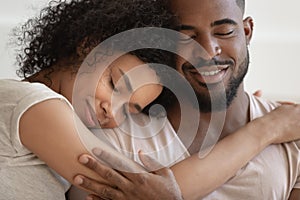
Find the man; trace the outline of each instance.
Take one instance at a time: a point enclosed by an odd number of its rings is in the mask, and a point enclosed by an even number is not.
[[[205,56],[199,56],[199,64],[195,67],[202,76],[195,73],[195,69],[188,64],[185,60],[179,58],[177,61],[177,70],[185,76],[192,86],[198,97],[199,104],[201,115],[198,136],[194,141],[189,150],[191,152],[199,151],[200,145],[203,141],[201,136],[205,134],[206,124],[210,124],[211,113],[220,111],[226,108],[226,114],[225,123],[221,134],[221,138],[244,125],[255,118],[265,114],[273,109],[277,105],[266,101],[255,98],[244,91],[243,79],[247,72],[249,63],[249,54],[247,46],[249,45],[252,36],[253,28],[253,21],[251,17],[243,18],[245,4],[245,0],[173,0],[172,5],[174,12],[178,14],[181,25],[180,31],[198,42],[207,52]],[[300,144],[296,142],[280,145],[274,145],[267,148],[238,172],[238,174],[217,190],[203,199],[275,199],[300,198],[299,191],[300,186],[299,171],[300,153],[298,149]],[[215,106],[217,110],[210,110],[212,104],[217,105],[224,105],[227,107]],[[195,55],[192,49],[185,49],[191,55]],[[222,88],[220,83],[223,83],[225,88],[225,94],[222,93]],[[215,96],[214,102],[210,102],[210,96]],[[171,121],[174,121],[174,115],[170,115]],[[225,103],[222,102],[225,95],[227,98]]]
[[[247,72],[249,61],[249,55],[247,47],[251,40],[253,29],[253,21],[250,17],[243,19],[245,1],[241,0],[172,0],[172,7],[174,12],[178,14],[180,23],[180,31],[190,37],[184,38],[182,42],[185,45],[180,44],[181,50],[198,60],[198,64],[194,67],[185,60],[181,58],[177,58],[177,69],[189,82],[193,88],[198,98],[200,115],[200,125],[195,139],[187,151],[192,154],[199,151],[204,140],[213,113],[219,113],[226,112],[224,126],[220,134],[220,138],[223,138],[234,131],[243,126],[248,122],[274,109],[278,105],[255,98],[244,91],[243,79]],[[271,145],[250,162],[225,184],[215,191],[207,195],[204,199],[296,199],[300,197],[300,179],[298,181],[300,165],[300,154],[297,142],[293,142],[280,145]],[[170,111],[168,116],[175,129],[178,125],[180,116],[176,115],[177,108],[176,104]],[[188,45],[191,40],[197,41],[206,51],[206,53],[196,51]],[[226,89],[223,93],[223,85]]]

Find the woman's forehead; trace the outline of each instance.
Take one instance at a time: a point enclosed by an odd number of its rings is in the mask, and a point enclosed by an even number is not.
[[[118,81],[122,76],[122,78],[128,85],[129,83],[134,92],[134,90],[139,88],[142,86],[149,84],[159,84],[160,82],[159,78],[156,74],[156,72],[145,63],[135,56],[134,55],[126,54],[118,59],[114,62],[112,64],[110,69],[113,77],[114,81]]]
[[[145,64],[142,60],[140,60],[137,56],[129,54],[125,54],[119,57],[115,60],[114,60],[110,66],[111,69],[114,70],[122,69],[122,71],[128,71],[133,68],[137,66]]]

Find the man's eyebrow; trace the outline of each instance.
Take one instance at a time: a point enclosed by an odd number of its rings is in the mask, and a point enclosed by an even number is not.
[[[212,24],[211,22],[211,27],[225,24],[237,25],[237,21],[236,23],[234,20],[227,18],[219,20],[213,22]]]
[[[119,70],[119,71],[124,78],[125,84],[128,90],[131,92],[133,91],[133,89],[128,76],[120,69]]]
[[[225,24],[237,25],[237,22],[231,19],[227,18],[219,20],[213,22],[212,24],[211,22],[211,27]],[[176,30],[180,31],[181,30],[194,30],[195,28],[196,27],[189,25],[185,25],[183,24],[178,26],[177,25]]]

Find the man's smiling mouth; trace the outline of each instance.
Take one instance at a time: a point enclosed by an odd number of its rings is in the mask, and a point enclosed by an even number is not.
[[[199,82],[203,84],[215,84],[220,82],[223,80],[227,73],[226,73],[229,68],[229,67],[228,63],[227,65],[221,65],[207,66],[196,68],[189,68],[185,69],[185,71],[190,73],[191,76]]]

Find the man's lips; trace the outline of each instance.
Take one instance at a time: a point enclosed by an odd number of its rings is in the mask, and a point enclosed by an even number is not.
[[[191,73],[199,73],[203,76],[211,76],[215,75],[223,70],[227,70],[229,67],[229,65],[227,64],[225,65],[217,65],[205,67],[196,68],[192,67],[187,68],[187,70]]]
[[[195,78],[200,82],[204,84],[214,84],[222,81],[226,74],[227,70],[229,67],[229,65],[216,65],[206,67],[208,66],[198,68],[190,67],[186,68],[185,71],[187,71]]]

